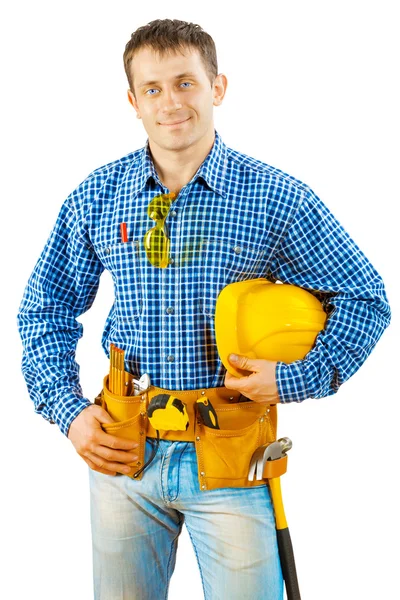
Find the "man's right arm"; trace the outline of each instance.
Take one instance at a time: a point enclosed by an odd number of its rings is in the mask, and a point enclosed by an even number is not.
[[[87,193],[88,180],[84,181],[64,202],[54,227],[26,287],[18,315],[18,324],[23,346],[22,370],[36,411],[49,421],[56,424],[67,437],[70,424],[83,409],[91,405],[90,401],[83,396],[79,381],[79,367],[75,360],[76,345],[83,332],[82,326],[76,318],[91,307],[98,289],[100,276],[104,268],[93,250],[85,228],[85,221],[78,201]]]
[[[107,411],[84,398],[79,381],[79,368],[75,359],[76,345],[83,332],[83,328],[76,318],[91,307],[98,289],[100,277],[104,268],[93,249],[86,227],[84,205],[96,192],[96,179],[89,176],[67,199],[63,205],[53,230],[28,282],[20,308],[18,319],[23,346],[23,357],[22,368],[30,395],[34,403],[35,411],[52,423],[56,423],[89,467],[104,474],[129,473],[131,464],[139,458],[134,450],[138,445],[138,441],[122,439],[104,432],[101,424],[114,422]]]

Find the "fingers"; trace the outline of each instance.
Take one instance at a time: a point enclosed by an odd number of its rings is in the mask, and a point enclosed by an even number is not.
[[[105,432],[101,429],[98,429],[93,437],[92,441],[100,445],[108,447],[115,450],[132,450],[138,447],[139,443],[136,441],[123,438],[112,435]]]
[[[258,372],[262,365],[263,361],[259,359],[252,359],[248,357],[242,355],[230,354],[228,358],[231,364],[236,368],[252,372]]]
[[[138,460],[138,455],[135,450],[139,445],[135,440],[128,440],[107,434],[101,431],[97,431],[91,443],[85,450],[83,455],[88,458],[100,469],[110,472],[129,473],[131,469],[128,464]]]
[[[107,472],[107,474],[118,472],[122,474],[127,474],[131,471],[131,467],[125,464],[117,462],[111,462],[92,452],[87,451],[83,457],[86,461],[88,460],[94,464],[94,470],[102,472]]]
[[[96,405],[93,405],[92,416],[94,416],[97,421],[101,424],[105,423],[107,424],[114,423],[115,421],[107,411],[101,407]]]
[[[108,462],[123,463],[127,464],[132,463],[138,460],[138,455],[134,452],[125,451],[121,450],[112,450],[111,448],[99,445],[97,445],[91,450],[94,454]]]
[[[109,416],[107,412],[95,405],[83,409],[72,422],[69,429],[68,436],[76,451],[87,463],[93,469],[106,474],[124,473],[128,474],[131,470],[127,463],[132,463],[138,460],[137,451],[134,450],[139,446],[138,441],[121,438],[107,433],[102,429],[101,423],[114,423],[113,419]]]
[[[244,391],[247,385],[248,385],[248,381],[250,376],[236,377],[232,375],[228,372],[226,372],[225,379],[225,385],[228,389],[232,389],[240,391]]]
[[[105,469],[102,469],[99,467],[87,457],[83,457],[85,461],[92,470],[97,471],[104,474],[114,476],[116,475],[116,472],[109,471]]]
[[[239,377],[234,377],[228,372],[226,372],[224,384],[226,388],[238,391],[255,402],[270,404],[279,402],[279,397],[274,373],[275,363],[265,361],[265,368],[258,372],[254,372],[247,376]]]

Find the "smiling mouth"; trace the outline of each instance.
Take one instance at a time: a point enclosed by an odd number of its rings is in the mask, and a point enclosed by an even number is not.
[[[159,124],[165,126],[169,127],[179,125],[184,123],[190,119],[190,118],[187,119],[170,123],[161,123]]]

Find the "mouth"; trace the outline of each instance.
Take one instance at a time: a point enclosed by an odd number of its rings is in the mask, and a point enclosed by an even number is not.
[[[158,123],[163,126],[170,128],[179,126],[185,123],[189,120],[190,120],[190,117],[186,119],[169,123]]]

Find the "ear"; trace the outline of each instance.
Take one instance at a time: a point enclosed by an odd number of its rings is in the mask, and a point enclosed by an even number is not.
[[[137,103],[134,95],[130,89],[128,89],[127,93],[129,102],[133,107],[135,109],[137,118],[141,118],[138,105]]]
[[[218,74],[215,79],[213,85],[213,106],[217,106],[221,105],[226,92],[227,87],[228,83],[226,76],[223,74]]]

